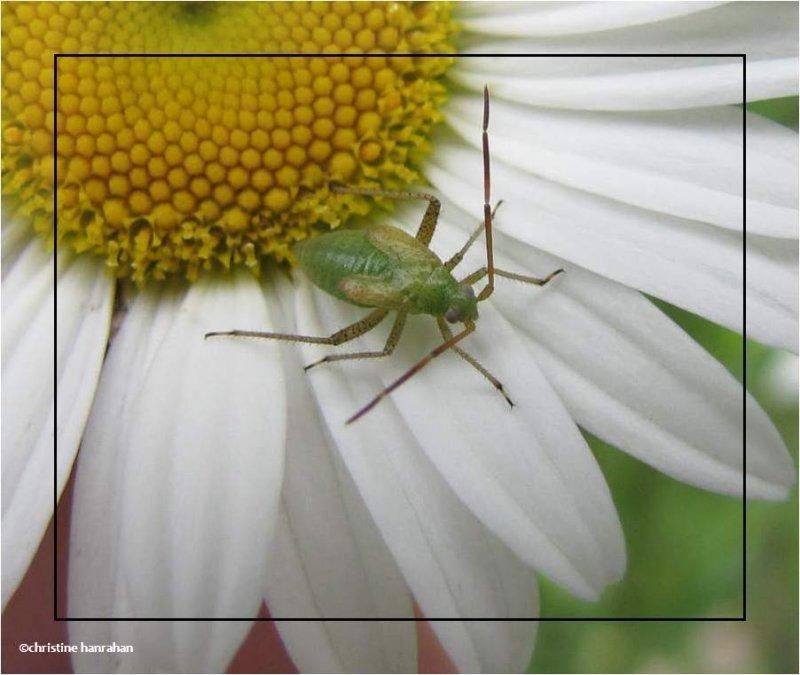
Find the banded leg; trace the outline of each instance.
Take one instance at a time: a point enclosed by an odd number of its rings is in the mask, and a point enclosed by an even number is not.
[[[226,336],[268,339],[272,339],[313,344],[338,345],[348,342],[366,333],[376,327],[388,314],[389,310],[377,309],[362,319],[326,337],[320,337],[295,334],[288,334],[242,330],[223,331],[206,333],[204,337]]]
[[[484,367],[473,357],[459,346],[453,346],[452,349],[462,358],[471,365],[491,383],[501,394],[512,408],[515,404],[506,393],[503,384]],[[441,334],[445,340],[450,340],[453,336],[452,332],[446,322],[439,316],[437,320]]]
[[[435,358],[454,346],[474,331],[475,327],[474,323],[466,321],[464,330],[439,345],[419,361],[401,376],[392,383],[379,392],[368,404],[363,407],[347,420],[345,424],[350,424],[358,419],[375,407],[381,400],[408,380]]]
[[[498,276],[514,280],[539,286],[544,286],[556,276],[564,272],[563,268],[558,269],[543,278],[539,278],[510,272],[495,268],[494,273]],[[488,271],[486,267],[482,267],[461,280],[461,283],[472,285],[487,275]],[[479,300],[483,299],[479,295]]]
[[[444,267],[449,271],[453,269],[462,261],[464,256],[468,250],[475,242],[480,235],[485,229],[485,223],[481,223],[471,235],[463,247],[446,262],[444,263]],[[503,200],[499,200],[495,205],[491,213],[491,218],[494,219],[495,215]]]
[[[343,194],[353,194],[365,196],[373,196],[404,200],[427,200],[429,204],[424,214],[415,238],[426,246],[430,244],[437,224],[440,207],[440,201],[435,197],[427,193],[404,191],[390,191],[377,189],[357,188],[339,185],[331,185],[329,190]]]
[[[369,351],[330,355],[324,357],[317,361],[305,366],[303,370],[308,370],[323,363],[337,361],[355,359],[377,358],[388,356],[394,351],[404,329],[407,314],[404,310],[398,313],[388,337],[383,350],[379,351]]]

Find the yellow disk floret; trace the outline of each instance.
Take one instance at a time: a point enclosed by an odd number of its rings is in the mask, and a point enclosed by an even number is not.
[[[3,194],[17,216],[30,219],[37,231],[50,236],[53,222],[53,185],[57,181],[59,243],[102,255],[119,276],[131,276],[138,282],[179,272],[194,279],[201,270],[242,264],[257,269],[262,259],[288,260],[290,244],[318,231],[337,226],[352,213],[365,214],[370,206],[363,198],[330,193],[330,181],[363,187],[399,188],[421,178],[416,168],[427,149],[431,128],[439,119],[445,89],[438,79],[453,57],[423,55],[452,52],[453,27],[448,3],[355,2],[261,3],[31,2],[3,4],[2,60],[3,126]],[[142,54],[254,53],[253,57],[114,56],[122,52]],[[59,56],[56,77],[52,53],[103,53],[99,56]],[[254,56],[265,53],[298,53],[302,56]]]

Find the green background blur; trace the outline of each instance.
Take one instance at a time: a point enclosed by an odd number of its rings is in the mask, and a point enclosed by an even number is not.
[[[750,501],[747,506],[747,622],[550,622],[541,624],[530,672],[798,672],[798,508],[796,487],[786,502]],[[606,591],[598,604],[580,601],[541,578],[541,611],[543,616],[740,616],[742,605],[741,533],[742,507],[739,500],[706,492],[677,482],[594,438],[589,439],[610,486],[624,528],[629,559],[627,573],[623,580]],[[780,396],[770,376],[781,353],[748,341],[747,381],[749,390],[771,417],[796,459],[798,448],[798,394]],[[742,381],[742,341],[739,335],[659,301],[658,305]],[[794,97],[749,104],[748,109],[798,130],[798,99]]]

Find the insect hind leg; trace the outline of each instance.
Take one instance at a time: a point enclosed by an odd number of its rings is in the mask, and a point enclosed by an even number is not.
[[[355,339],[376,327],[388,315],[388,310],[378,309],[372,312],[362,319],[326,337],[309,336],[305,335],[242,330],[218,331],[205,333],[204,338],[225,336],[264,339],[271,339],[312,344],[339,345]]]
[[[393,353],[404,329],[407,312],[399,312],[396,318],[386,342],[383,350],[379,351],[374,351],[354,352],[343,354],[338,354],[328,355],[304,367],[306,371],[323,363],[328,363],[336,361],[374,358],[378,358],[388,356]]]

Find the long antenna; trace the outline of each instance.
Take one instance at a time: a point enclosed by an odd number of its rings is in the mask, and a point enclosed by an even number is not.
[[[484,300],[492,294],[494,287],[494,278],[495,274],[493,256],[492,221],[492,214],[490,205],[491,195],[490,159],[488,135],[489,113],[489,97],[488,86],[484,86],[484,106],[482,140],[484,185],[484,224],[486,244],[488,282],[486,287],[479,293],[478,301]]]

